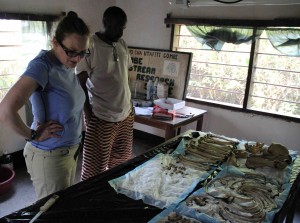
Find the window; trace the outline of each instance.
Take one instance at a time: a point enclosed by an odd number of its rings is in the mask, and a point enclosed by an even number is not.
[[[196,103],[205,103],[212,104],[226,108],[280,117],[283,118],[299,120],[300,116],[300,52],[299,50],[300,28],[282,28],[285,32],[285,37],[289,34],[296,34],[293,38],[298,42],[298,55],[293,55],[289,52],[290,48],[285,48],[284,53],[278,50],[279,47],[274,46],[274,40],[271,44],[272,29],[240,28],[232,28],[231,33],[222,32],[216,39],[210,39],[217,35],[219,29],[224,29],[224,26],[198,26],[196,31],[194,26],[176,24],[174,27],[173,42],[173,50],[177,51],[192,52],[193,56],[186,98]],[[274,36],[278,37],[280,29],[276,27]],[[241,33],[233,38],[233,33]],[[229,41],[217,41],[215,40],[226,39]],[[201,36],[201,32],[205,32],[205,37]],[[288,45],[296,45],[290,41]]]
[[[59,17],[49,16],[38,20],[48,20],[46,21],[33,21],[29,18],[41,16],[29,15],[24,15],[6,14],[0,13],[0,100],[0,102],[10,88],[24,71],[28,64],[28,62],[36,56],[41,49],[50,49],[49,35],[52,23],[48,21],[54,21]],[[18,17],[26,17],[28,20],[18,19],[1,19],[9,16]]]
[[[281,53],[272,46],[266,34],[265,30],[262,35],[256,43],[256,61],[253,66],[253,71],[250,91],[249,94],[248,108],[254,110],[268,112],[282,115],[286,115],[300,118],[300,57],[288,56]]]

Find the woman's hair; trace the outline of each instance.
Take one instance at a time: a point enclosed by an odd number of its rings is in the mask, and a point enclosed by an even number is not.
[[[67,34],[70,34],[75,33],[82,36],[91,34],[88,27],[82,19],[78,17],[77,13],[73,11],[70,11],[59,23],[55,32],[55,37],[58,42],[61,43],[64,39]]]

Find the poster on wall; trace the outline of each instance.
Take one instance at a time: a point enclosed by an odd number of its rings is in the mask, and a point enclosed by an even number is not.
[[[129,74],[130,86],[133,98],[145,99],[146,93],[146,87],[149,79],[153,81],[157,80],[160,86],[165,86],[167,89],[167,97],[176,98],[184,101],[185,97],[186,88],[188,83],[192,53],[172,51],[146,48],[129,47],[133,65],[129,70]]]

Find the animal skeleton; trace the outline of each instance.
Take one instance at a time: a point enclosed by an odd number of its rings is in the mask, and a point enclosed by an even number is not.
[[[215,166],[220,164],[229,157],[236,148],[236,145],[239,143],[236,141],[230,140],[220,136],[212,134],[208,134],[205,136],[200,138],[196,141],[191,141],[186,144],[185,153],[178,156],[178,160],[185,165],[202,170],[210,170],[211,166]]]
[[[242,223],[257,222],[261,222],[265,219],[266,212],[278,208],[274,198],[281,192],[279,183],[268,179],[262,175],[254,174],[247,174],[244,176],[227,175],[227,176],[214,179],[206,185],[206,193],[192,196],[186,200],[186,205],[194,209],[199,212],[204,213],[221,222]]]
[[[254,169],[258,167],[269,167],[279,169],[283,169],[290,164],[292,160],[290,155],[288,149],[280,144],[277,144],[273,143],[266,149],[262,149],[259,153],[259,155],[254,154],[250,154],[246,161],[246,167]],[[247,148],[250,146],[245,145],[247,151]]]

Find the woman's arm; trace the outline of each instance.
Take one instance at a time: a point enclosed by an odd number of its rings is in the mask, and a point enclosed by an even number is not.
[[[35,80],[31,78],[26,76],[22,76],[13,86],[8,92],[3,99],[0,104],[0,122],[11,128],[13,131],[25,138],[31,138],[31,130],[23,121],[20,116],[18,112],[23,105],[27,102],[31,94],[37,89],[39,85]],[[50,121],[41,125],[37,126],[36,130],[38,134],[37,138],[34,140],[42,141],[50,137],[60,137],[52,132],[57,132],[62,130],[62,126],[57,123],[58,122]]]

